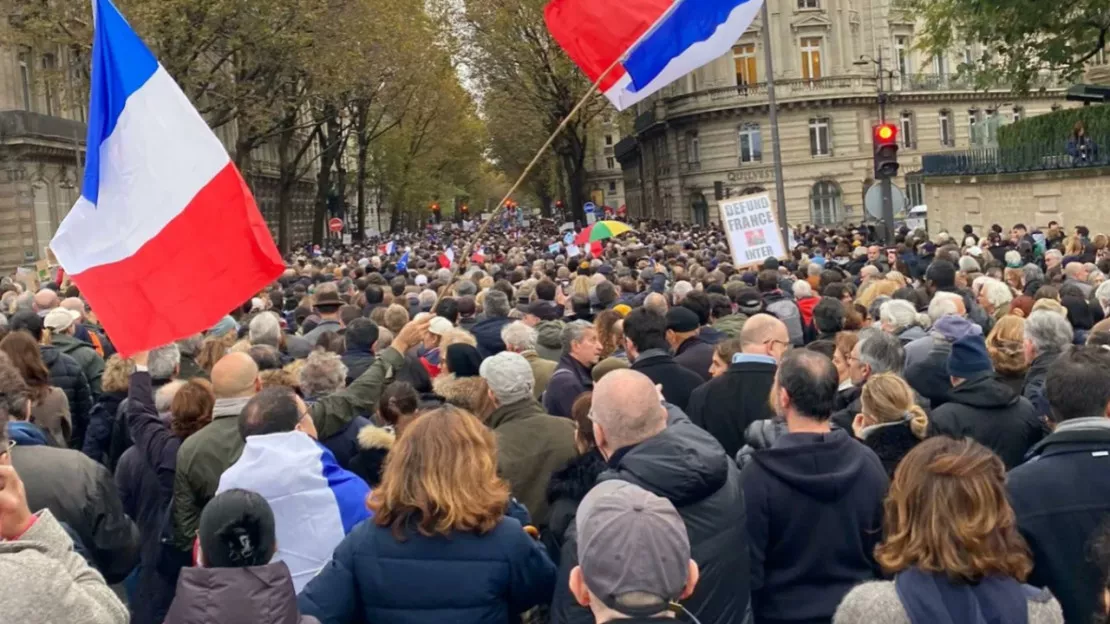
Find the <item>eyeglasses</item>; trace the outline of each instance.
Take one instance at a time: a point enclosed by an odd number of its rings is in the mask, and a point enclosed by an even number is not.
[[[790,342],[775,339],[771,339],[764,342],[764,344],[771,345],[772,349],[776,344],[780,344],[784,347],[782,348],[787,351],[791,349],[792,345]]]

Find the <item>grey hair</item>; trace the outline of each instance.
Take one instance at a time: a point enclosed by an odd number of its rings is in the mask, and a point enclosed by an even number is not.
[[[959,260],[959,270],[965,273],[977,272],[981,272],[981,266],[977,260],[969,256],[962,256]]]
[[[823,270],[823,267],[819,264],[812,262],[807,266],[807,276],[819,276]]]
[[[594,331],[595,327],[591,324],[585,321],[574,321],[566,325],[563,330],[561,336],[561,341],[563,353],[569,353],[573,345],[582,341],[587,331]]]
[[[432,309],[436,304],[438,298],[434,290],[426,289],[421,291],[418,297],[419,305],[421,309]]]
[[[1022,258],[1020,253],[1016,250],[1008,250],[1004,255],[1004,259],[1007,266],[1011,266],[1015,265],[1020,264]]]
[[[1044,256],[1047,257],[1051,255],[1062,259],[1063,255],[1059,249],[1050,249],[1045,251]]]
[[[521,352],[526,351],[535,351],[537,343],[537,331],[523,322],[518,321],[506,325],[501,331],[501,337],[506,346],[511,348],[515,351]]]
[[[869,329],[861,332],[859,341],[860,361],[870,367],[872,375],[883,373],[893,373],[901,376],[905,360],[905,352],[900,340],[891,334],[875,329]]]
[[[175,380],[157,389],[155,396],[155,405],[156,411],[160,414],[164,414],[170,411],[173,400],[178,392],[186,383],[184,380]]]
[[[808,282],[804,280],[798,280],[794,282],[792,289],[795,298],[805,298],[813,295],[812,288]]]
[[[165,380],[173,378],[177,371],[180,364],[181,354],[177,344],[169,344],[150,351],[148,358],[148,368],[150,375],[153,380]]]
[[[450,269],[440,268],[436,273],[436,279],[446,284],[450,282],[452,277],[452,273]]]
[[[1023,278],[1025,283],[1027,284],[1033,281],[1043,281],[1045,277],[1043,270],[1036,264],[1028,263],[1022,267]]]
[[[918,315],[913,305],[907,301],[899,300],[891,300],[882,304],[880,308],[880,320],[884,323],[889,324],[892,328],[894,333],[898,333],[904,330],[912,327],[918,324]]]
[[[683,280],[676,283],[673,289],[674,300],[676,305],[687,295],[694,290],[694,286],[690,282]]]
[[[1096,298],[1100,303],[1105,302],[1110,303],[1110,281],[1105,281],[1099,285],[1095,291]]]
[[[962,297],[958,294],[942,291],[938,291],[934,295],[928,309],[928,315],[934,324],[942,317],[948,315],[958,315],[958,310],[957,301],[962,301]]]
[[[455,287],[455,291],[458,296],[475,296],[477,293],[477,285],[472,281],[466,279],[458,282]]]
[[[348,369],[339,356],[327,351],[317,350],[310,353],[299,373],[299,386],[305,397],[322,397],[338,391],[344,388]]]
[[[496,290],[490,290],[486,292],[484,303],[484,310],[487,317],[507,317],[510,311],[510,307],[508,298],[503,291]]]
[[[1012,301],[1013,295],[1010,289],[1007,285],[1000,281],[992,279],[988,279],[981,288],[981,292],[991,304],[997,308],[1008,305]]]
[[[1059,313],[1048,310],[1037,310],[1032,312],[1025,322],[1024,327],[1024,336],[1026,340],[1030,341],[1038,354],[1053,351],[1060,351],[1072,343],[1074,335],[1073,328],[1065,317]]]
[[[264,312],[259,314],[249,322],[249,340],[252,345],[268,345],[276,348],[280,347],[281,339],[281,331],[280,322],[276,314],[272,312]]]
[[[199,352],[204,339],[203,334],[197,333],[177,341],[177,345],[182,356],[195,357]]]
[[[17,296],[12,307],[12,315],[22,312],[33,312],[34,308],[33,293],[28,291]]]

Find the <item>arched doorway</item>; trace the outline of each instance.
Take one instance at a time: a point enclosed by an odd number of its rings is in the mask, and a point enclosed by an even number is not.
[[[708,225],[708,203],[703,193],[699,192],[694,192],[691,197],[691,203],[692,215],[694,223],[703,226]]]

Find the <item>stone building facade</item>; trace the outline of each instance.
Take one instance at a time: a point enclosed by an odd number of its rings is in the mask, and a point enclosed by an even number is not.
[[[990,145],[999,125],[1066,106],[1063,89],[1049,76],[1029,94],[1018,98],[1006,87],[975,92],[958,74],[959,63],[982,52],[975,45],[934,58],[915,48],[915,23],[887,0],[768,0],[787,216],[790,224],[859,222],[865,218],[863,195],[873,183],[872,127],[880,121],[879,92],[886,93],[885,120],[900,127],[902,174],[895,182],[911,207],[926,202],[923,184],[911,173],[919,170],[923,153]],[[728,54],[690,74],[636,106],[635,131],[616,146],[615,155],[622,167],[626,200],[631,215],[705,222],[716,219],[717,189],[725,198],[767,190],[774,200],[775,180],[761,19],[757,19]]]

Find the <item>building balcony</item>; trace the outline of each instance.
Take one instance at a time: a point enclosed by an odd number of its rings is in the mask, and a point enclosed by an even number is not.
[[[53,116],[19,110],[0,111],[0,143],[33,143],[62,144],[71,149],[76,145],[83,147],[86,135],[86,127],[83,123]]]
[[[1010,147],[984,148],[922,155],[921,176],[968,176],[1064,170],[1110,166],[1110,152],[1102,150],[1102,146],[1110,145],[1110,135],[1094,137],[1092,146],[1085,149],[1070,149],[1065,139],[1050,143],[1031,143]]]

